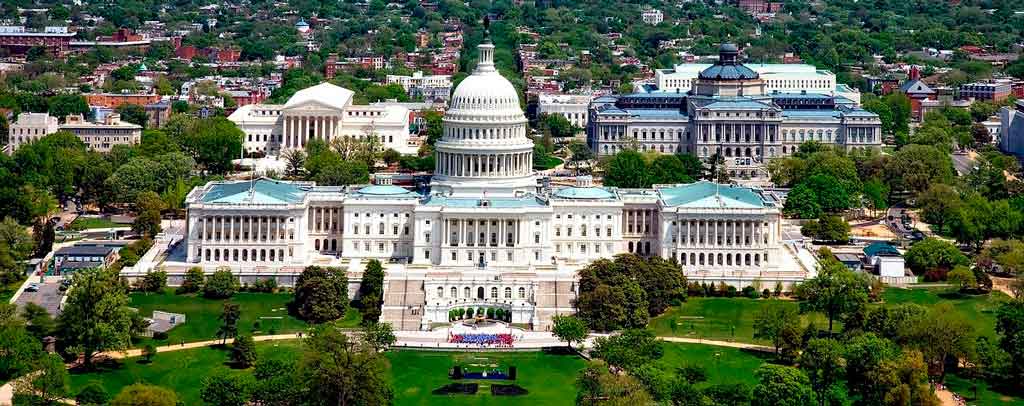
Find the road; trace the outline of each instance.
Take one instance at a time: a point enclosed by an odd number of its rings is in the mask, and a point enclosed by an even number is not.
[[[963,176],[967,174],[973,170],[974,166],[974,161],[969,155],[965,154],[951,154],[952,159],[956,170],[959,176]]]

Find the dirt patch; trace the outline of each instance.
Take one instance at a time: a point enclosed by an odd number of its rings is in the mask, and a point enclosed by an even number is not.
[[[851,228],[850,234],[854,236],[865,237],[896,238],[896,235],[884,225],[875,224],[871,225]]]

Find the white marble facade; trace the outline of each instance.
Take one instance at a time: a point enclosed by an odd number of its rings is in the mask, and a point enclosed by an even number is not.
[[[437,144],[438,166],[428,193],[393,186],[384,175],[375,184],[338,187],[272,180],[213,182],[192,191],[188,197],[187,259],[181,267],[198,266],[211,270],[224,265],[245,275],[293,275],[312,264],[346,267],[351,278],[359,278],[368,259],[382,260],[386,270],[383,318],[400,329],[422,329],[447,321],[449,310],[468,307],[499,307],[512,312],[512,322],[526,324],[537,330],[549,329],[552,315],[571,313],[577,292],[576,271],[592,261],[627,252],[675,258],[690,279],[709,282],[724,281],[740,287],[755,283],[792,285],[814,271],[799,266],[781,240],[779,203],[772,195],[756,189],[702,182],[637,190],[595,187],[587,176],[579,178],[576,186],[541,189],[531,167],[532,143],[525,136],[526,125],[515,89],[492,68],[493,45],[480,45],[481,65],[454,91],[452,109],[446,114],[444,137]]]

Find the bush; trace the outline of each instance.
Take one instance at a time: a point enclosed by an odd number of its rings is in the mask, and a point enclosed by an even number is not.
[[[221,267],[207,279],[203,289],[203,295],[208,298],[215,299],[225,299],[231,297],[238,291],[240,286],[238,278],[226,267]]]
[[[493,308],[487,308],[486,313],[486,317],[489,319],[494,319],[495,317],[495,309]]]
[[[756,299],[759,295],[755,288],[751,286],[747,286],[742,289],[742,291],[743,295],[748,298],[752,299]]]
[[[257,358],[257,354],[254,340],[251,336],[241,335],[236,338],[232,347],[232,360],[239,368],[248,368],[256,364]]]
[[[948,275],[949,269],[945,268],[932,268],[926,272],[923,276],[924,282],[937,282],[946,280]]]
[[[194,293],[199,291],[203,288],[205,276],[201,267],[192,267],[187,272],[182,283],[177,289],[177,293]]]
[[[736,297],[737,293],[737,290],[735,286],[731,286],[731,285],[727,287],[727,297],[733,298],[731,297]]]
[[[321,323],[338,319],[344,316],[348,307],[348,283],[346,275],[341,269],[328,267],[308,266],[303,271],[296,282],[293,302],[291,304],[292,309],[301,319],[315,323]]]
[[[81,389],[75,397],[76,402],[80,405],[87,406],[98,406],[106,404],[110,398],[108,393],[99,381],[91,381]]]
[[[167,272],[163,269],[147,272],[145,276],[139,281],[138,286],[139,289],[147,292],[161,292],[167,285]]]
[[[142,354],[146,361],[147,362],[151,362],[153,357],[155,357],[157,353],[157,348],[152,344],[147,344],[143,349]]]
[[[275,278],[267,278],[265,279],[259,279],[251,286],[251,290],[255,292],[267,293],[271,293],[275,291],[277,287],[277,283]]]
[[[705,296],[705,289],[700,283],[696,282],[690,282],[687,286],[687,295],[689,296],[698,297]]]
[[[771,292],[768,288],[764,288],[766,289],[763,289],[762,294],[761,293],[762,298],[767,298],[771,297],[772,293]]]
[[[167,340],[168,336],[167,332],[154,332],[153,339],[162,341],[163,340]]]

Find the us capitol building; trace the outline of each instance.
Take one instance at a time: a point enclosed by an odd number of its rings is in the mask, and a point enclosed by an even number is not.
[[[456,87],[444,119],[444,136],[436,145],[437,162],[429,193],[421,194],[393,185],[383,176],[373,185],[339,187],[261,179],[254,181],[214,182],[192,190],[187,198],[187,224],[179,261],[164,262],[172,283],[189,267],[199,266],[210,272],[219,267],[229,267],[247,284],[261,278],[276,278],[281,285],[289,285],[308,265],[335,266],[347,269],[353,293],[369,259],[380,259],[386,270],[383,319],[401,330],[427,329],[434,323],[447,323],[450,309],[470,307],[499,307],[511,312],[513,321],[542,331],[550,328],[553,315],[571,313],[578,289],[576,271],[594,260],[626,252],[676,258],[690,281],[723,282],[739,287],[754,285],[772,289],[778,282],[787,287],[812,275],[813,267],[794,245],[783,242],[780,226],[781,204],[772,194],[755,189],[706,182],[658,186],[651,189],[618,189],[592,186],[588,177],[580,177],[575,187],[540,188],[532,166],[532,146],[517,90],[494,69],[494,46],[487,42],[479,46],[480,60],[473,73]]]

